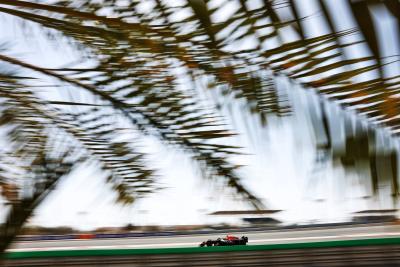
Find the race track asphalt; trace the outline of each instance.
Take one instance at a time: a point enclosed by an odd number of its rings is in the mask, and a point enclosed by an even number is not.
[[[138,248],[163,248],[194,247],[198,246],[201,242],[210,239],[215,239],[219,237],[224,237],[227,233],[216,233],[214,234],[182,235],[159,237],[143,237],[121,238],[88,239],[78,240],[74,239],[68,240],[24,241],[20,241],[13,244],[7,252],[32,251],[66,250],[109,249]],[[313,229],[270,230],[233,233],[234,235],[239,236],[246,235],[249,239],[249,245],[301,243],[310,242],[344,240],[381,238],[392,237],[400,237],[400,225],[370,225],[365,226],[317,228]]]

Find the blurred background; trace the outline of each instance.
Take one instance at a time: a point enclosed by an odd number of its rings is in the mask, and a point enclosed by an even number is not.
[[[376,1],[314,0],[242,0],[228,1],[224,0],[68,1],[0,1],[0,206],[0,219],[5,240],[14,238],[24,225],[27,233],[46,233],[46,228],[68,227],[66,232],[91,231],[99,228],[118,227],[145,229],[189,229],[259,225],[286,225],[397,220],[399,198],[399,100],[400,4],[398,0]],[[5,229],[14,224],[12,235]]]

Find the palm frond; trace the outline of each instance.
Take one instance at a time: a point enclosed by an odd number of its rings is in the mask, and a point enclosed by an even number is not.
[[[135,35],[122,30],[125,34],[124,38],[115,39],[106,39],[102,34],[97,35],[87,32],[82,34],[77,31],[72,31],[70,25],[63,27],[55,20],[24,12],[25,18],[31,17],[33,21],[38,22],[47,27],[52,27],[59,29],[65,29],[64,33],[85,44],[97,54],[103,54],[103,59],[95,69],[96,77],[90,76],[91,82],[87,82],[88,78],[81,77],[77,78],[39,67],[2,55],[2,60],[52,76],[81,88],[85,89],[109,102],[129,118],[131,122],[143,132],[155,134],[169,143],[176,144],[193,154],[194,158],[207,162],[204,166],[210,167],[210,173],[216,174],[223,173],[230,173],[226,184],[235,185],[239,182],[228,182],[234,179],[239,180],[234,171],[234,167],[230,166],[223,156],[209,155],[209,149],[206,154],[202,147],[194,146],[199,138],[207,142],[212,139],[231,136],[231,132],[224,130],[222,134],[216,130],[207,132],[198,131],[196,135],[188,133],[204,127],[216,127],[220,123],[199,123],[203,120],[201,110],[196,107],[189,97],[175,88],[180,82],[165,69],[170,65],[164,53],[169,51],[151,50],[145,53],[152,55],[159,61],[159,67],[154,66],[154,62],[148,62],[145,57],[137,60],[132,51],[138,50],[142,52],[149,50],[148,44],[138,43]],[[191,125],[177,125],[177,118],[183,118],[191,115],[196,113],[199,122]],[[255,205],[260,206],[259,202],[254,201],[255,197],[242,186],[236,189]],[[130,82],[116,89],[113,85],[119,81]],[[75,72],[74,77],[78,77],[80,72]],[[139,48],[135,47],[139,44]]]

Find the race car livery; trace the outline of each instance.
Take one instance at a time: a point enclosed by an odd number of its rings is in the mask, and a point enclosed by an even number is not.
[[[228,235],[224,238],[219,238],[215,240],[210,239],[201,243],[199,246],[201,247],[208,246],[206,247],[215,246],[225,246],[242,245],[246,245],[248,242],[248,238],[249,237],[243,236],[241,238],[234,236]]]

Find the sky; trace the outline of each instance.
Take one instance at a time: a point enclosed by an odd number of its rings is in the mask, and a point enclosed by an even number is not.
[[[257,196],[261,197],[268,208],[284,210],[275,217],[287,223],[305,223],[318,220],[325,222],[342,221],[348,219],[352,212],[370,207],[379,208],[389,208],[392,203],[384,197],[373,200],[363,198],[370,193],[360,182],[361,177],[347,173],[330,163],[315,166],[315,146],[316,138],[312,126],[309,110],[318,106],[318,97],[311,91],[306,90],[284,78],[277,78],[277,85],[281,93],[287,94],[294,111],[292,115],[284,118],[270,117],[266,128],[262,128],[257,122],[257,118],[243,111],[244,103],[234,104],[233,111],[239,119],[231,121],[240,135],[230,142],[244,146],[249,155],[237,156],[234,161],[245,165],[241,171],[244,182]],[[143,140],[151,157],[150,161],[156,164],[160,177],[158,182],[164,189],[130,206],[122,206],[114,203],[116,195],[105,182],[105,177],[101,173],[95,172],[91,166],[82,166],[63,180],[56,190],[49,196],[35,212],[30,224],[48,226],[71,226],[83,229],[88,229],[105,226],[119,226],[131,223],[137,225],[153,225],[198,224],[227,222],[238,223],[238,218],[209,216],[208,213],[219,210],[248,209],[246,204],[233,198],[212,182],[201,179],[189,157],[181,152],[164,146],[157,139],[149,137]],[[59,67],[79,59],[79,55],[70,48],[49,43],[39,32],[22,31],[10,16],[0,14],[0,43],[5,40],[11,41],[11,54],[25,59],[30,62],[48,67]],[[313,0],[303,0],[301,12],[303,16],[314,15],[305,23],[311,23],[318,18],[318,10]],[[330,112],[337,113],[340,118],[355,118],[352,114],[341,110],[334,104],[327,104]],[[394,30],[394,20],[382,20],[378,27]],[[398,48],[385,43],[384,52],[389,55],[398,53]],[[354,22],[346,20],[347,16],[342,16],[341,26],[346,29]],[[324,29],[323,25],[314,22],[316,34]],[[381,185],[382,197],[390,188],[386,185]],[[346,13],[342,0],[334,3]],[[248,39],[242,46],[252,45]],[[214,1],[214,6],[222,1]],[[350,51],[357,54],[363,51]]]

